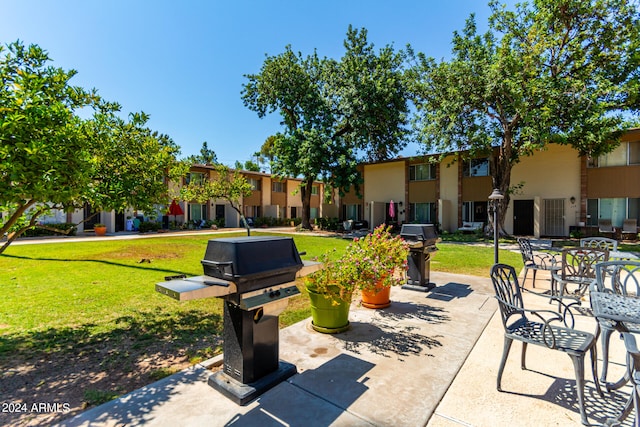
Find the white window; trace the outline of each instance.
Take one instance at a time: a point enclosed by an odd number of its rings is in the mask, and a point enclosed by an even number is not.
[[[487,221],[487,201],[469,201],[467,202],[463,202],[462,219],[463,222],[483,222],[483,223]]]
[[[189,173],[188,173],[185,180],[187,184],[202,185],[204,181],[204,173],[191,172]]]
[[[598,157],[598,167],[617,166],[627,165],[627,152],[628,146],[626,143],[622,143],[611,152]]]
[[[285,192],[284,187],[284,183],[282,182],[278,182],[274,181],[273,183],[272,181],[272,192]]]
[[[612,225],[619,227],[623,225],[623,221],[626,217],[626,204],[627,200],[624,198],[601,198],[599,204],[599,219],[611,219]]]
[[[311,187],[311,194],[314,195],[319,195],[319,186],[315,185]]]
[[[261,216],[261,206],[246,206],[244,207],[245,217],[247,217],[256,218]]]
[[[463,168],[463,175],[466,177],[489,176],[489,160],[486,158],[481,158],[479,159],[473,159],[464,161]]]
[[[189,211],[188,214],[190,220],[198,221],[202,220],[206,220],[207,218],[206,210],[207,206],[206,204],[189,204],[188,207]]]
[[[436,177],[436,165],[431,163],[427,163],[423,164],[409,165],[409,181],[415,181],[434,180]]]
[[[310,219],[317,219],[319,216],[319,209],[314,207],[311,207],[310,210]]]
[[[343,205],[343,215],[345,220],[351,220],[358,221],[362,219],[361,216],[361,205],[357,204],[346,204],[348,205]]]
[[[261,190],[261,180],[260,180],[253,178],[248,178],[247,181],[251,187],[251,190],[257,191]]]
[[[613,227],[622,227],[624,219],[628,218],[632,219],[635,218],[640,221],[640,198],[603,198],[601,199],[591,199],[587,200],[587,225],[596,226],[599,219],[611,219]]]
[[[635,165],[640,164],[640,141],[634,141],[632,142],[623,142],[610,153],[604,154],[595,159],[589,158],[588,167],[594,167],[623,166],[628,165]]]
[[[435,203],[428,202],[426,203],[410,203],[410,221],[417,223],[435,223]]]

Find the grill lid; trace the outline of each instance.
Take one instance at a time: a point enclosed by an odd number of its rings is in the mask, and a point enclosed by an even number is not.
[[[204,268],[204,274],[210,276],[233,282],[238,286],[238,292],[245,292],[295,280],[296,273],[304,266],[292,238],[288,237],[268,236],[248,236],[236,238],[223,238],[209,240],[204,258],[201,262]]]
[[[403,224],[401,230],[400,236],[408,241],[421,242],[426,246],[430,246],[435,245],[438,236],[434,224]]]

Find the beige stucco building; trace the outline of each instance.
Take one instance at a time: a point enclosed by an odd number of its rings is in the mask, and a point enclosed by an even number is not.
[[[252,187],[251,195],[241,198],[239,205],[245,218],[271,218],[287,224],[289,219],[301,218],[302,214],[302,201],[299,189],[302,180],[294,178],[279,179],[266,173],[247,171],[240,171]],[[179,224],[192,224],[196,226],[203,221],[214,221],[223,223],[225,227],[241,227],[240,216],[227,200],[210,200],[205,203],[183,201],[178,202],[183,214],[176,217],[167,215],[169,200],[166,206],[158,206],[154,212],[140,212],[130,208],[127,212],[101,212],[88,222],[80,224],[79,231],[91,230],[93,223],[104,223],[109,233],[127,230],[127,219],[138,216],[146,220],[162,223],[164,228],[168,227],[168,221],[175,221]],[[324,216],[338,217],[336,205],[332,203],[323,203],[324,183],[318,181],[313,183],[311,196],[310,217],[314,219]],[[167,183],[175,191],[189,180],[203,181],[215,179],[215,167],[210,165],[194,165],[187,176],[180,182]],[[79,223],[91,213],[89,207],[66,215],[67,222]]]
[[[512,170],[510,202],[505,215],[505,229],[509,234],[552,237],[569,235],[572,230],[579,230],[586,234],[597,232],[599,219],[609,219],[615,227],[621,227],[624,220],[630,218],[640,223],[640,128],[628,130],[622,139],[622,143],[608,154],[594,160],[581,155],[571,147],[551,144],[527,157],[522,157]],[[314,182],[311,199],[311,218],[333,218],[366,222],[369,229],[383,223],[437,223],[442,231],[454,232],[467,223],[486,224],[490,209],[488,198],[492,191],[488,157],[466,161],[457,152],[439,161],[434,157],[406,157],[380,162],[359,165],[363,180],[358,192],[353,189],[341,198],[335,190],[330,201],[324,201],[325,188],[322,182]],[[302,204],[299,188],[302,180],[293,178],[281,180],[266,173],[242,171],[252,187],[252,194],[240,201],[243,216],[253,218],[293,219],[301,216]],[[181,202],[184,222],[223,219],[226,227],[240,227],[240,216],[225,200],[211,200],[204,204]],[[95,220],[107,224],[109,232],[124,230],[125,217],[136,211],[126,213],[102,212]],[[213,166],[197,165],[191,168],[191,179],[213,178],[215,170]],[[158,221],[163,220],[166,209],[160,206],[158,212],[144,214]],[[80,222],[87,210],[75,212],[69,222]],[[390,216],[390,204],[393,200],[394,216]]]
[[[589,233],[596,229],[599,219],[611,219],[614,226],[621,227],[624,219],[635,218],[640,224],[640,129],[631,129],[622,139],[622,143],[609,154],[596,159],[589,159],[568,146],[549,144],[544,149],[522,159],[512,168],[510,202],[507,209],[504,224],[507,232],[514,235],[551,236],[567,236],[573,228]],[[492,191],[489,158],[479,158],[464,162],[457,153],[440,161],[427,157],[403,158],[361,165],[364,182],[359,199],[353,191],[341,199],[340,219],[365,220],[371,228],[386,222],[415,222],[438,223],[442,231],[454,232],[466,222],[486,223],[490,205],[488,199]],[[389,204],[393,200],[396,214],[392,219],[389,215]]]

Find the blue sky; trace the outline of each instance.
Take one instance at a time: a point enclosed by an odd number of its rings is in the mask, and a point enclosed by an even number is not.
[[[237,160],[249,160],[268,136],[280,130],[278,114],[262,119],[243,105],[241,98],[242,85],[248,80],[243,75],[258,73],[266,55],[278,55],[288,44],[305,55],[316,49],[321,56],[340,58],[344,51],[342,43],[349,25],[368,29],[368,38],[377,48],[392,43],[397,50],[409,43],[418,51],[439,59],[449,57],[453,31],[462,29],[469,15],[475,12],[479,30],[485,31],[489,11],[486,0],[413,0],[409,1],[347,0],[193,1],[137,0],[0,0],[0,42],[4,45],[19,39],[28,44],[35,43],[49,52],[55,66],[79,71],[71,83],[88,88],[96,88],[102,97],[121,104],[123,112],[144,111],[151,116],[149,127],[169,135],[181,147],[183,156],[197,153],[205,140],[216,153],[220,162],[231,165]],[[403,154],[415,154],[417,147],[411,144]]]

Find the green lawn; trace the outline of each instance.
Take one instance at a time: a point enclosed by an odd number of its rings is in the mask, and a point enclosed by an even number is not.
[[[222,300],[215,298],[180,303],[155,291],[155,284],[168,275],[184,274],[190,276],[202,274],[201,260],[211,235],[193,235],[142,239],[89,241],[11,246],[0,258],[0,285],[3,289],[0,305],[0,368],[15,375],[22,366],[34,366],[39,387],[47,387],[54,396],[64,395],[64,382],[55,381],[56,375],[64,377],[82,372],[88,378],[101,377],[100,381],[83,385],[83,405],[99,404],[172,373],[189,363],[194,363],[221,353]],[[431,270],[486,276],[493,261],[493,248],[489,245],[481,246],[442,242],[432,259]],[[310,259],[334,248],[337,257],[350,241],[339,238],[299,234],[294,236],[298,250],[307,252],[303,259]],[[301,285],[302,294],[289,300],[288,308],[279,316],[282,327],[310,317],[308,298]],[[500,260],[521,267],[521,255],[502,249]],[[18,397],[22,391],[10,389]],[[225,232],[220,237],[234,236]]]
[[[9,352],[62,349],[74,345],[83,345],[87,340],[106,339],[159,339],[170,341],[189,341],[193,334],[215,334],[220,331],[222,306],[221,299],[208,299],[181,303],[155,292],[155,284],[168,275],[184,274],[190,276],[202,274],[201,260],[210,236],[198,236],[88,242],[12,246],[0,258],[0,282],[4,288],[0,306],[0,363]],[[348,242],[338,239],[301,236],[295,239],[298,250],[307,252],[306,259],[335,247],[342,249]]]
[[[201,274],[201,261],[210,235],[196,235],[185,237],[167,237],[148,239],[116,240],[12,246],[0,258],[0,282],[4,288],[0,306],[0,360],[10,352],[62,350],[91,343],[99,338],[110,340],[134,339],[143,341],[157,339],[188,346],[201,334],[213,335],[220,331],[222,304],[220,299],[208,299],[181,303],[155,292],[155,284],[168,275],[184,274],[189,276]],[[486,276],[493,259],[493,248],[443,242],[432,259],[431,270]],[[348,244],[347,240],[336,238],[295,235],[297,248],[308,253],[302,258],[309,259],[335,247],[337,255]],[[292,300],[280,319],[284,326],[309,317],[307,299],[303,296]],[[520,255],[505,250],[501,252],[502,261],[521,266]],[[216,352],[216,347],[193,351],[195,358],[207,357]]]
[[[99,404],[168,375],[183,367],[221,353],[222,300],[215,298],[180,303],[155,291],[155,284],[168,275],[184,274],[190,276],[202,274],[201,260],[211,235],[191,235],[142,239],[89,241],[11,246],[0,258],[0,284],[3,288],[0,300],[0,369],[19,379],[37,382],[36,388],[47,388],[51,396],[65,396],[65,377],[81,373],[88,378],[102,378],[83,385],[83,405]],[[487,277],[494,255],[491,243],[478,244],[444,242],[438,244],[439,250],[432,256],[431,271],[474,275]],[[303,259],[310,259],[332,249],[338,257],[350,241],[344,239],[299,234],[294,236],[298,250],[307,252]],[[289,300],[288,308],[279,316],[282,327],[310,317],[308,298],[301,285],[302,294]],[[499,261],[523,268],[519,252],[501,249]],[[16,382],[11,395],[28,397],[29,391]],[[28,380],[29,371],[20,371],[24,366],[33,367],[35,380]],[[246,235],[224,233],[220,237]]]

